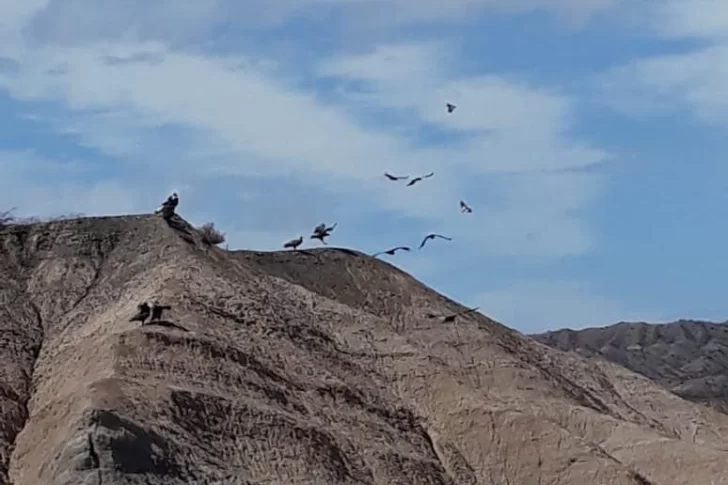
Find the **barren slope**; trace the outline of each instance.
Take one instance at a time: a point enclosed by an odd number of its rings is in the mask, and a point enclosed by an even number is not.
[[[693,483],[728,484],[728,456],[722,447],[728,432],[728,417],[683,400],[643,377],[606,362],[597,364],[551,349],[475,313],[452,325],[424,316],[429,312],[444,313],[462,308],[389,265],[356,252],[334,250],[276,253],[229,252],[205,247],[182,220],[173,228],[151,216],[88,219],[8,228],[0,232],[2,363],[0,378],[0,482],[17,485],[238,483],[255,484],[418,484],[665,485]],[[156,299],[174,306],[169,319],[188,330],[128,323],[138,301]]]
[[[576,351],[585,356],[600,357],[624,366],[662,384],[680,396],[693,401],[711,405],[728,413],[728,325],[697,321],[679,321],[667,324],[629,323],[624,322],[601,328],[594,328],[576,331],[566,329],[532,336],[537,340],[564,351]]]

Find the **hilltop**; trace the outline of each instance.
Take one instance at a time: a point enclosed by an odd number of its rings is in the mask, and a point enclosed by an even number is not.
[[[683,398],[709,405],[728,413],[728,325],[702,321],[683,320],[666,324],[655,324],[622,322],[607,327],[586,329],[577,331],[565,329],[532,336],[537,340],[560,350],[577,352],[587,357],[599,357],[616,363],[658,382]]]
[[[141,216],[87,218],[0,229],[1,374],[0,387],[0,484],[26,485],[129,484],[358,484],[395,485],[532,484],[673,485],[689,483],[728,484],[728,416],[678,397],[644,377],[606,361],[595,362],[545,346],[476,312],[449,324],[427,316],[465,310],[391,265],[353,250],[331,249],[266,253],[224,250],[204,244],[196,230],[177,217],[172,227],[159,217]],[[173,327],[128,322],[139,301],[156,299],[173,307],[167,316]]]

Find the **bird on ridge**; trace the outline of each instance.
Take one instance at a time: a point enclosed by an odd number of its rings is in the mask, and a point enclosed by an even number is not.
[[[298,237],[300,238],[290,240],[283,245],[284,248],[291,248],[295,251],[303,242],[303,236]]]
[[[142,302],[137,306],[138,312],[128,321],[131,322],[136,321],[140,321],[143,326],[146,320],[150,315],[151,311],[150,307],[147,302]]]
[[[151,317],[150,322],[155,321],[161,320],[162,315],[163,311],[171,309],[171,306],[167,305],[161,305],[156,301],[152,304],[151,311]]]

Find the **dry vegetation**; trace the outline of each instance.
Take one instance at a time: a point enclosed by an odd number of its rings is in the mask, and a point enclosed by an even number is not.
[[[199,227],[198,230],[200,233],[203,243],[210,245],[217,245],[225,242],[225,234],[221,232],[215,228],[214,223],[208,222]]]
[[[0,231],[0,363],[0,484],[27,485],[115,484],[390,485],[538,484],[543,485],[637,485],[728,484],[728,457],[724,450],[728,429],[728,416],[681,399],[643,377],[606,362],[596,363],[548,348],[481,315],[473,313],[450,325],[425,317],[428,312],[443,314],[464,309],[388,264],[354,251],[319,249],[302,252],[227,252],[203,242],[204,235],[179,218],[168,224],[153,215],[118,218],[94,218],[6,227]],[[156,299],[173,306],[168,319],[187,330],[127,322],[139,301]]]

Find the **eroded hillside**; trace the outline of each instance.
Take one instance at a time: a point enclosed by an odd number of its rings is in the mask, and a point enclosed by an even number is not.
[[[585,356],[603,358],[639,373],[665,386],[683,398],[710,405],[728,414],[728,325],[698,321],[679,321],[670,324],[621,323],[606,327],[585,329],[580,331],[562,330],[532,336],[537,340],[564,351],[576,351]]]
[[[205,246],[185,222],[177,219],[173,227],[150,215],[118,218],[94,218],[6,228],[0,232],[2,331],[0,390],[0,483],[17,485],[124,484],[408,484],[673,485],[689,483],[728,483],[727,416],[683,400],[641,376],[606,362],[597,364],[547,347],[476,313],[449,324],[427,316],[464,309],[386,263],[355,252],[332,249],[278,253],[228,252]],[[155,299],[173,306],[167,320],[181,328],[127,322],[139,301]]]

